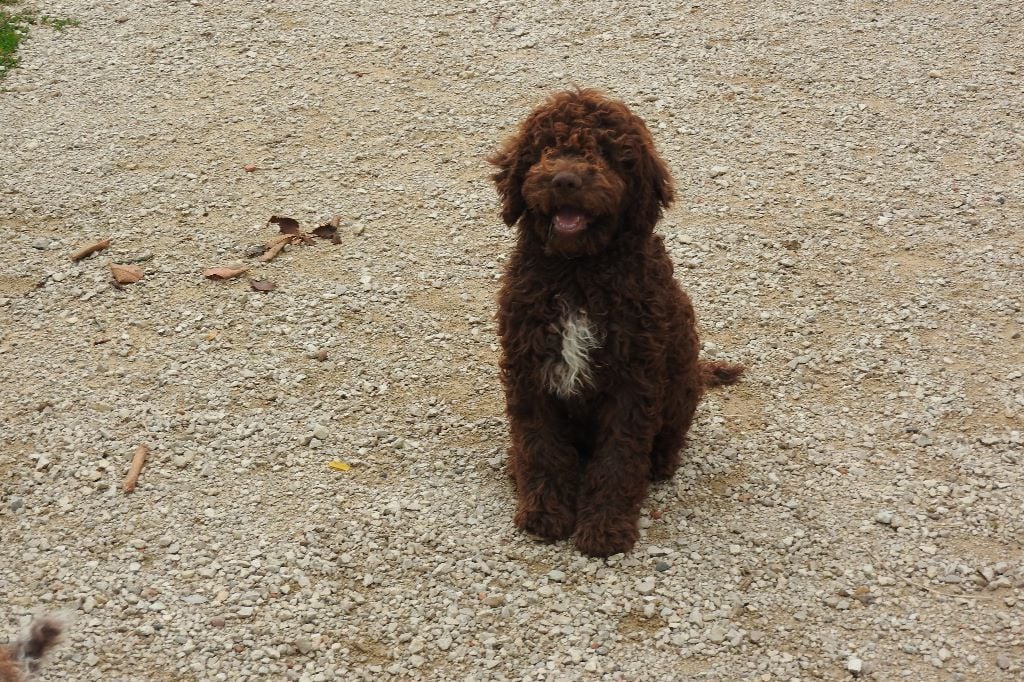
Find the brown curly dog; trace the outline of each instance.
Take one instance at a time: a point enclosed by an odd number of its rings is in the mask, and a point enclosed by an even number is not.
[[[638,537],[638,516],[650,481],[670,478],[678,466],[681,446],[705,387],[737,381],[743,366],[698,361],[699,344],[692,303],[673,277],[673,265],[654,227],[673,197],[672,181],[643,121],[621,103],[592,90],[558,92],[526,118],[518,133],[488,160],[499,169],[493,177],[500,195],[504,222],[518,227],[516,244],[507,263],[499,295],[498,330],[502,346],[501,369],[510,426],[509,471],[516,485],[518,500],[515,525],[550,541],[574,537],[577,548],[588,555],[605,556],[630,550]]]

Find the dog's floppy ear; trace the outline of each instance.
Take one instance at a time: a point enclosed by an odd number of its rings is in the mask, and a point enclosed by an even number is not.
[[[520,148],[522,144],[522,135],[508,139],[501,149],[487,159],[489,163],[497,167],[498,171],[491,176],[494,181],[502,202],[502,219],[509,227],[514,226],[525,210],[525,204],[521,191],[523,179],[528,168]]]
[[[655,148],[652,138],[643,123],[638,120],[638,125],[642,127],[634,165],[635,178],[640,192],[635,198],[642,223],[653,229],[664,208],[668,207],[674,199],[674,192],[672,179],[667,167]]]

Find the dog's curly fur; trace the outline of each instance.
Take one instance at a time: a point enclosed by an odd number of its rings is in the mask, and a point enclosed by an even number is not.
[[[513,138],[488,160],[498,168],[493,177],[502,201],[502,219],[510,226],[518,225],[516,244],[505,270],[498,302],[498,331],[502,344],[501,371],[510,426],[509,470],[517,490],[516,526],[552,541],[575,536],[576,547],[588,555],[605,556],[630,550],[638,537],[637,520],[650,480],[668,479],[678,466],[680,450],[704,388],[738,380],[742,366],[698,361],[699,344],[692,303],[673,277],[672,263],[654,226],[673,198],[673,183],[644,122],[621,103],[591,89],[559,92],[530,114]]]
[[[25,634],[10,645],[0,647],[0,682],[24,682],[36,672],[40,661],[46,653],[58,643],[65,624],[59,619],[51,616],[34,620]]]

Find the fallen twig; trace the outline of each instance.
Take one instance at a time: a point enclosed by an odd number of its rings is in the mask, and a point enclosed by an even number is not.
[[[74,262],[81,260],[97,252],[104,250],[109,247],[111,243],[111,239],[108,238],[92,244],[83,247],[71,254],[70,259]]]
[[[126,494],[132,492],[135,488],[148,451],[147,444],[140,444],[136,450],[132,459],[131,466],[123,485],[123,490]]]

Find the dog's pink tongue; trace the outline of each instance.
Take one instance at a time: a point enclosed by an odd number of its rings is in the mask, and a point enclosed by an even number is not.
[[[583,230],[586,226],[586,216],[582,212],[572,209],[563,209],[554,215],[552,222],[554,228],[557,232],[565,234],[574,234]]]

